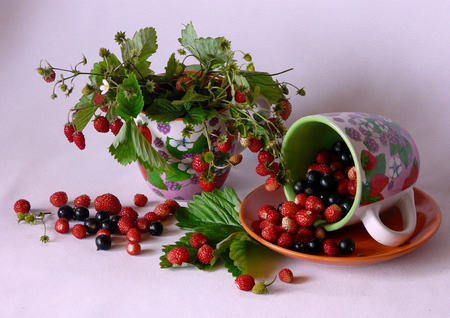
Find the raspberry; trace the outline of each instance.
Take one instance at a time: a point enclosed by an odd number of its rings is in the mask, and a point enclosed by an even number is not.
[[[280,214],[275,210],[270,210],[267,214],[266,220],[270,222],[276,223],[275,224],[280,222],[281,218]]]
[[[294,241],[296,242],[307,243],[313,238],[313,234],[309,228],[307,227],[300,227],[294,237]]]
[[[139,215],[138,214],[133,208],[129,207],[123,207],[120,212],[120,217],[125,216],[129,217],[135,221],[137,220]]]
[[[94,201],[94,207],[96,211],[107,211],[111,214],[117,214],[121,212],[122,206],[118,198],[112,194],[108,193],[96,197]]]
[[[347,191],[351,196],[355,196],[357,188],[356,181],[354,180],[349,180],[347,186]]]
[[[142,207],[146,205],[148,201],[148,198],[143,194],[135,194],[134,199],[134,204],[139,207]]]
[[[274,226],[268,226],[264,228],[263,227],[261,234],[262,237],[266,240],[270,242],[274,242],[276,241],[278,237],[278,233]]]
[[[339,205],[335,204],[334,204],[326,208],[324,214],[325,220],[329,223],[333,223],[339,221],[341,218],[342,214],[342,210]]]
[[[170,210],[170,213],[174,214],[175,212],[180,206],[175,200],[171,199],[166,199],[168,200],[164,201],[164,204],[168,206]]]
[[[292,234],[296,232],[297,232],[298,226],[298,225],[295,220],[289,217],[283,217],[281,224],[282,229],[286,232]]]
[[[269,212],[272,211],[276,211],[275,207],[271,205],[263,205],[265,206],[261,206],[258,211],[258,216],[260,220],[264,220],[266,219]]]
[[[232,142],[233,141],[232,136],[228,135],[229,136],[220,136],[216,144],[219,151],[225,153],[226,153],[231,150]]]
[[[73,134],[73,140],[77,147],[81,150],[85,149],[85,139],[84,134],[80,131],[79,131]]]
[[[73,237],[74,236],[79,239],[82,239],[86,237],[86,232],[87,234],[86,227],[84,225],[80,224],[75,224],[72,230]]]
[[[235,283],[237,287],[241,290],[246,291],[251,291],[255,284],[254,278],[252,276],[248,275],[240,275],[235,279]]]
[[[199,248],[206,244],[207,242],[207,238],[203,233],[199,232],[195,233],[190,237],[190,242],[191,246],[195,248]]]
[[[272,192],[277,190],[280,186],[280,185],[278,182],[276,177],[275,176],[271,176],[266,180],[265,185],[266,192],[267,191]]]
[[[126,247],[128,254],[134,256],[140,254],[141,250],[141,247],[139,243],[128,243]]]
[[[314,170],[321,172],[323,174],[331,174],[332,170],[331,169],[328,165],[324,164],[321,164],[315,163],[309,166],[307,171]]]
[[[71,143],[75,140],[73,140],[73,135],[75,131],[75,128],[73,124],[72,124],[69,123],[64,126],[64,133],[68,141]]]
[[[294,201],[298,206],[301,209],[305,207],[306,199],[307,199],[307,195],[303,193],[299,193],[301,194],[297,194],[294,200]]]
[[[29,201],[28,201],[24,199],[19,199],[19,200],[15,202],[14,207],[14,211],[17,213],[23,213],[25,214],[29,212],[30,210],[30,205]]]
[[[158,220],[159,219],[157,215],[153,212],[149,212],[144,215],[144,218],[148,220],[150,223]]]
[[[109,230],[105,229],[101,229],[96,233],[96,237],[100,235],[108,235],[106,236],[111,237],[111,232]]]
[[[174,248],[168,252],[167,257],[168,261],[173,264],[182,265],[182,263],[189,263],[190,259],[189,253],[187,249],[183,247],[176,247]]]
[[[59,233],[65,233],[69,232],[69,224],[67,219],[63,218],[60,218],[56,221],[55,226],[55,231]]]
[[[317,214],[322,212],[324,208],[324,206],[322,202],[319,197],[313,196],[309,196],[306,201],[305,204],[305,209],[309,210]]]
[[[74,205],[75,207],[79,207],[81,206],[86,207],[86,208],[90,206],[90,201],[91,201],[89,196],[85,194],[78,196],[74,201]]]
[[[117,119],[110,124],[110,129],[113,134],[116,135],[120,132],[121,128],[123,125],[123,123],[121,119]]]
[[[103,104],[104,100],[103,94],[102,96],[99,92],[95,92],[94,95],[94,103],[98,106],[102,104]]]
[[[252,137],[250,139],[250,143],[248,147],[252,152],[257,152],[261,149],[262,145],[262,141],[256,138]]]
[[[324,253],[328,256],[334,256],[338,254],[339,252],[339,248],[337,243],[332,239],[328,239],[324,241],[323,247]]]
[[[169,206],[164,203],[157,205],[155,209],[154,208],[154,212],[158,217],[158,219],[163,220],[167,219],[171,211]]]
[[[329,160],[329,152],[327,150],[323,150],[319,152],[316,155],[315,159],[316,163],[321,164],[327,164]]]
[[[281,109],[280,116],[283,120],[287,120],[289,117],[291,113],[292,109],[291,103],[286,100],[280,99],[282,100],[278,100],[277,104],[280,108]]]
[[[261,150],[258,155],[258,159],[259,163],[263,164],[268,163],[266,164],[270,164],[274,159],[273,155],[268,152],[264,150]]]
[[[354,166],[352,167],[348,170],[348,171],[347,175],[349,180],[355,180],[357,179],[357,175],[355,166]]]
[[[197,257],[200,262],[204,264],[210,264],[213,257],[213,253],[214,249],[210,246],[206,244],[202,245],[197,252]]]
[[[192,167],[195,171],[199,173],[207,171],[209,167],[209,163],[204,162],[202,154],[197,154],[194,158],[192,162]]]
[[[144,218],[138,218],[136,222],[136,226],[138,230],[142,233],[144,233],[148,231],[149,230],[149,226],[151,222],[148,219]]]
[[[338,182],[337,189],[337,193],[343,196],[344,195],[348,194],[347,193],[348,180],[346,179],[342,179]]]
[[[312,226],[316,220],[317,217],[315,213],[309,210],[307,210],[303,209],[296,213],[295,218],[298,224],[301,226],[307,227],[308,226]]]
[[[288,233],[283,233],[278,237],[277,241],[277,245],[284,248],[290,248],[293,243],[293,241],[291,235]]]
[[[130,229],[135,227],[136,226],[136,222],[132,218],[125,216],[121,216],[117,224],[117,227],[120,233],[125,235]]]
[[[68,198],[66,193],[62,191],[61,191],[53,193],[50,197],[50,202],[53,206],[58,207],[60,207],[66,205]]]
[[[109,132],[109,123],[105,116],[98,116],[94,121],[94,127],[98,132],[105,133]]]
[[[131,243],[139,243],[141,240],[141,234],[139,230],[135,228],[130,228],[126,234],[126,236],[127,240]]]
[[[278,275],[280,280],[283,282],[287,283],[291,283],[293,280],[293,274],[291,270],[286,268],[280,270]]]
[[[299,207],[292,201],[288,201],[283,203],[280,209],[280,214],[283,216],[294,217],[299,210]]]

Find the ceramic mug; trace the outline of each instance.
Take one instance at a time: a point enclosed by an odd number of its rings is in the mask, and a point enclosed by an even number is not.
[[[308,167],[314,160],[316,153],[324,149],[331,149],[333,144],[339,140],[343,140],[346,144],[352,155],[357,173],[357,189],[353,205],[347,214],[339,222],[323,225],[327,231],[332,231],[361,221],[370,235],[381,244],[391,246],[398,246],[405,242],[412,234],[416,225],[416,212],[412,185],[416,182],[420,165],[418,150],[411,136],[407,131],[391,120],[380,115],[350,112],[342,112],[315,115],[304,117],[295,122],[288,131],[283,142],[282,151],[286,159],[286,165],[295,181],[305,176]],[[403,224],[403,230],[395,231],[385,226],[380,219],[380,213],[386,211],[393,206],[397,206],[402,214]],[[292,184],[287,184],[283,189],[288,200],[294,200],[295,196]]]

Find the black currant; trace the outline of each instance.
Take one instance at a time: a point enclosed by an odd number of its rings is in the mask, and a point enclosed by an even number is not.
[[[110,218],[110,215],[108,211],[98,211],[95,216],[95,217],[99,224],[100,223],[104,220]]]
[[[276,212],[281,213],[281,208],[284,202],[282,202],[278,205],[277,210],[278,211]]]
[[[95,242],[96,242],[97,250],[109,250],[111,246],[111,239],[108,235],[102,234],[98,236],[97,235]]]
[[[353,166],[353,160],[350,152],[342,152],[341,154],[340,152],[339,158],[342,163],[347,166]]]
[[[304,180],[300,180],[296,182],[295,182],[293,186],[293,191],[294,189],[295,194],[303,193],[304,190],[306,185],[306,181]]]
[[[153,222],[151,222],[149,226],[149,231],[151,235],[158,236],[162,234],[163,230],[163,226],[161,222],[157,221]]]
[[[328,199],[328,193],[326,192],[320,192],[318,197],[319,197],[322,202],[326,202]]]
[[[88,218],[84,221],[84,225],[86,228],[87,232],[91,234],[95,234],[99,229],[99,226],[96,219],[94,218]]]
[[[75,208],[74,213],[74,217],[76,220],[83,221],[89,217],[89,211],[86,207],[82,206]]]
[[[348,198],[346,198],[341,202],[340,206],[344,213],[347,214],[350,210],[353,204],[353,200]]]
[[[319,171],[314,170],[310,170],[312,171],[307,172],[306,177],[306,181],[308,185],[315,185],[319,184],[320,180],[320,179],[322,175]]]
[[[58,214],[58,218],[66,218],[67,220],[71,220],[73,217],[74,213],[73,208],[67,205],[66,205],[59,207],[57,214]]]
[[[106,219],[102,221],[101,220],[100,227],[101,229],[105,229],[109,231],[110,233],[114,233],[116,231],[117,227],[117,223],[115,223],[110,219]]]
[[[121,216],[118,214],[112,216],[111,215],[110,220],[116,224],[117,224]]]
[[[313,238],[308,244],[310,252],[310,253],[316,255],[321,253],[323,249],[323,245],[320,239],[316,238]]]
[[[338,204],[339,206],[341,199],[341,198],[339,194],[337,193],[333,193],[329,194],[325,205],[329,205]]]
[[[347,145],[342,141],[337,141],[333,146],[332,150],[336,153],[339,154],[343,152],[347,152],[348,150]]]
[[[305,188],[304,193],[308,196],[315,195],[317,192],[314,188],[310,187],[306,187],[308,188]]]
[[[306,243],[298,242],[294,244],[292,249],[297,252],[304,253],[308,254],[310,252],[309,245]]]
[[[340,253],[344,255],[348,255],[353,253],[355,249],[355,245],[354,241],[350,238],[343,238],[339,243],[339,247]]]
[[[321,177],[319,183],[322,188],[330,191],[335,189],[336,187],[336,182],[335,178],[331,175],[325,175]]]

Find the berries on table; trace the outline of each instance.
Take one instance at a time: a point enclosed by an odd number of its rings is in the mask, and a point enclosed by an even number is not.
[[[148,200],[148,198],[143,194],[135,194],[134,199],[134,204],[139,207],[143,207],[147,204]]]
[[[121,119],[117,119],[111,123],[110,124],[110,129],[113,134],[116,135],[120,132],[120,130],[123,125],[123,123]]]
[[[94,201],[94,207],[96,211],[107,211],[111,214],[119,214],[122,208],[122,206],[118,198],[112,194],[108,193],[96,197]]]
[[[107,230],[111,233],[115,233],[117,229],[117,222],[116,222],[111,219],[105,219],[101,221],[100,226],[101,229]]]
[[[136,226],[138,230],[142,233],[147,232],[149,228],[150,222],[150,221],[145,218],[138,218],[136,222]]]
[[[170,213],[174,214],[175,212],[180,206],[175,200],[171,199],[167,199],[162,203],[168,206],[170,210]]]
[[[195,232],[190,238],[190,242],[191,246],[195,248],[199,248],[206,244],[207,242],[207,238],[204,234],[200,232]]]
[[[241,290],[246,291],[251,291],[255,284],[255,282],[254,278],[250,275],[240,275],[235,279],[235,283],[237,287]]]
[[[75,224],[72,230],[73,237],[74,236],[79,239],[82,239],[86,237],[86,235],[87,231],[85,226],[81,224]]]
[[[210,264],[213,257],[213,253],[214,249],[210,246],[206,244],[204,244],[198,249],[197,253],[197,257],[200,262],[204,264]]]
[[[190,259],[189,253],[187,249],[183,247],[176,247],[174,248],[168,252],[167,257],[168,261],[173,264],[182,265],[182,263],[189,263]]]
[[[355,242],[350,238],[343,238],[339,243],[339,250],[341,254],[345,255],[349,255],[353,253],[355,249]]]
[[[109,126],[109,121],[103,116],[98,116],[94,121],[94,127],[98,132],[105,133],[109,132],[110,124]]]
[[[95,242],[97,247],[97,250],[109,250],[111,247],[111,240],[110,236],[103,234],[96,236]]]
[[[81,206],[74,208],[74,219],[79,221],[83,221],[89,217],[89,211],[86,207],[82,206]]]
[[[131,218],[135,220],[137,220],[139,216],[138,214],[133,208],[129,207],[123,207],[120,212],[120,216],[126,216]]]
[[[60,218],[56,221],[55,226],[55,231],[63,234],[69,232],[69,223],[67,219],[63,218]]]
[[[125,235],[130,229],[135,227],[136,225],[136,224],[135,220],[131,218],[126,216],[121,216],[117,224],[117,227],[120,233]]]
[[[50,197],[50,202],[52,205],[56,207],[60,207],[66,205],[68,198],[66,193],[62,191],[60,191],[53,193]]]
[[[109,212],[105,211],[98,211],[95,216],[95,220],[96,219],[98,223],[101,223],[102,221],[110,218],[110,216]]]
[[[324,214],[325,220],[329,223],[334,223],[340,220],[342,215],[342,210],[340,206],[336,204],[334,204],[326,208]]]
[[[141,247],[139,243],[128,243],[126,247],[128,254],[134,256],[140,254],[141,250]]]
[[[337,243],[332,239],[328,239],[324,241],[323,246],[323,250],[326,256],[334,256],[338,255],[339,251],[339,249]]]
[[[203,159],[203,155],[201,154],[197,154],[194,158],[192,162],[192,167],[195,171],[199,173],[207,171],[209,167],[209,163],[206,163]]]
[[[96,234],[97,237],[101,235],[106,235],[110,237],[111,236],[111,232],[109,230],[105,229],[104,230],[103,228],[99,230]]]
[[[130,228],[126,235],[127,240],[132,243],[139,243],[141,240],[141,233],[138,229],[134,228]]]
[[[20,199],[16,201],[14,205],[14,211],[17,213],[21,213],[25,214],[29,212],[30,210],[30,202],[24,199]]]
[[[149,222],[153,222],[158,220],[159,219],[157,215],[152,211],[147,213],[144,216],[144,218],[148,220]]]
[[[80,207],[80,206],[88,208],[90,205],[91,200],[89,196],[85,194],[78,196],[74,201],[74,206],[76,207]]]
[[[154,236],[160,236],[163,232],[163,227],[162,223],[158,221],[153,221],[155,222],[151,222],[149,226],[149,233]]]
[[[160,203],[162,204],[157,205],[154,210],[153,212],[158,216],[158,219],[163,220],[167,219],[171,211],[170,207],[164,203]]]
[[[74,215],[74,211],[73,208],[67,205],[66,205],[59,207],[57,214],[59,219],[60,218],[64,218],[68,220],[70,220],[72,219]]]
[[[86,231],[90,234],[96,234],[99,229],[99,225],[96,219],[94,218],[88,218],[84,221],[84,225],[86,229]]]
[[[287,268],[285,268],[280,270],[278,275],[280,280],[283,282],[287,283],[291,283],[293,280],[293,274],[291,270]]]
[[[76,146],[81,150],[85,149],[86,144],[85,143],[85,139],[84,134],[80,131],[73,133],[73,140]]]
[[[73,124],[69,123],[67,123],[64,127],[64,133],[68,141],[71,143],[75,140],[73,140],[73,135],[75,132],[75,128]]]

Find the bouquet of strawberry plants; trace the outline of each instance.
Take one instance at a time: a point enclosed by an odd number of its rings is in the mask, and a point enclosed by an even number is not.
[[[164,124],[181,118],[183,123],[182,135],[184,139],[200,131],[206,136],[205,148],[192,159],[192,168],[199,174],[203,191],[212,191],[217,183],[217,173],[241,163],[242,155],[230,153],[231,143],[238,139],[240,144],[254,152],[259,152],[257,173],[268,178],[266,188],[272,191],[288,179],[280,152],[281,141],[286,131],[283,121],[291,114],[291,105],[286,96],[289,92],[288,86],[293,87],[298,95],[305,95],[305,91],[289,83],[275,81],[274,76],[290,70],[272,74],[256,71],[250,54],[232,50],[229,41],[223,37],[211,38],[199,38],[191,22],[181,32],[181,36],[178,40],[181,48],[169,57],[164,73],[155,73],[150,67],[149,57],[158,50],[156,30],[150,27],[139,30],[131,38],[127,38],[124,32],[118,32],[114,37],[120,47],[121,59],[105,47],[99,50],[100,60],[94,64],[90,71],[79,70],[88,63],[85,57],[72,68],[57,68],[44,59],[37,70],[46,82],[54,82],[52,98],[56,98],[58,89],[67,96],[74,92],[74,79],[80,76],[88,76],[88,81],[81,91],[82,95],[78,103],[69,110],[68,120],[64,127],[64,132],[69,142],[73,142],[81,149],[85,149],[85,139],[83,131],[90,121],[98,132],[106,133],[110,131],[116,136],[108,150],[119,163],[126,165],[136,161],[144,168],[153,184],[163,189],[164,185],[153,178],[163,173],[167,173],[174,169],[166,157],[153,147],[150,129],[136,119],[144,114],[149,120]],[[214,118],[226,123],[226,133],[217,136],[206,123]],[[263,98],[271,104],[270,108],[262,109],[257,106],[257,98]],[[215,150],[222,154],[217,155]]]

